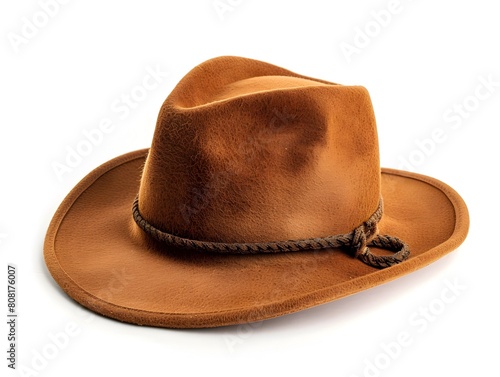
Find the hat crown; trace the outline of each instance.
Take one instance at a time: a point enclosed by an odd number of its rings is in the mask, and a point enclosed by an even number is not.
[[[344,86],[306,77],[264,62],[235,57],[223,57],[210,60],[191,70],[179,83],[165,101],[160,111],[152,144],[143,172],[139,194],[139,205],[143,217],[156,227],[174,235],[191,239],[219,242],[260,242],[318,237],[349,232],[370,217],[377,208],[380,198],[380,172],[378,143],[375,119],[368,92],[361,86]]]

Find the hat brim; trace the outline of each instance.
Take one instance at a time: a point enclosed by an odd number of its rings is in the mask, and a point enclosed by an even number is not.
[[[222,326],[257,321],[283,315],[335,300],[387,282],[426,266],[459,246],[466,237],[469,224],[468,211],[462,198],[450,187],[434,178],[398,170],[382,169],[382,194],[384,201],[384,215],[379,225],[380,233],[399,237],[411,247],[411,257],[402,263],[383,270],[373,268],[337,249],[309,252],[251,255],[223,255],[165,250],[159,252],[142,238],[132,218],[131,206],[138,191],[142,169],[149,150],[145,149],[122,155],[100,166],[83,179],[68,195],[58,209],[49,227],[44,246],[45,261],[52,276],[67,294],[82,305],[102,315],[135,324],[175,328],[194,328]],[[373,248],[373,253],[385,253]]]

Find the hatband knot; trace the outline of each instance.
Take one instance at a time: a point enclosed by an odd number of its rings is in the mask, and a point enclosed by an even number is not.
[[[156,240],[164,244],[186,249],[207,252],[231,254],[247,254],[288,252],[334,248],[341,248],[349,250],[350,254],[370,266],[381,269],[400,263],[408,258],[410,251],[409,247],[402,241],[395,237],[384,235],[378,235],[378,223],[382,216],[382,200],[380,200],[378,208],[369,219],[355,229],[351,233],[317,238],[271,242],[245,243],[225,243],[193,240],[172,235],[157,228],[143,218],[139,210],[139,201],[137,196],[133,204],[132,211],[133,217],[137,225],[146,233]],[[371,253],[369,246],[373,246],[395,252],[391,255],[376,255]]]

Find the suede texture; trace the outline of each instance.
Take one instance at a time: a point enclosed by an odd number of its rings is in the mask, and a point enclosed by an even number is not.
[[[199,240],[225,242],[257,242],[320,237],[349,232],[368,218],[377,208],[380,197],[380,173],[378,143],[374,115],[368,92],[362,87],[343,86],[307,78],[262,62],[231,57],[224,57],[209,61],[195,68],[178,84],[161,108],[153,141],[141,182],[139,205],[142,214],[154,226],[174,235]]]
[[[168,97],[161,108],[151,148],[120,156],[99,167],[82,180],[65,199],[54,216],[46,236],[44,250],[46,264],[53,277],[66,293],[85,307],[109,317],[134,324],[178,328],[215,327],[272,318],[338,299],[392,280],[423,267],[458,247],[467,235],[469,220],[466,204],[453,189],[436,179],[413,173],[380,168],[376,124],[369,96],[365,88],[344,86],[302,76],[266,63],[237,57],[221,57],[205,62],[187,74]],[[133,221],[131,210],[133,200],[138,193],[141,212],[156,227],[179,236],[200,240],[227,242],[258,242],[317,237],[349,232],[371,216],[383,196],[384,214],[379,225],[380,232],[401,238],[411,246],[411,256],[404,263],[379,271],[337,249],[264,255],[221,255],[173,249],[152,241]]]

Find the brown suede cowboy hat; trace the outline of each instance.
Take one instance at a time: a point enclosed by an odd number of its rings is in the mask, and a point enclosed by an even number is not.
[[[53,277],[67,294],[84,306],[103,315],[134,324],[178,328],[214,327],[262,320],[283,315],[335,300],[392,280],[426,266],[459,246],[465,239],[469,224],[468,211],[462,198],[450,187],[434,178],[398,170],[380,168],[376,123],[368,91],[361,86],[345,86],[303,76],[264,62],[238,57],[219,57],[197,66],[180,81],[161,107],[151,147],[117,157],[94,170],[74,188],[59,207],[49,227],[44,246],[45,261]]]

